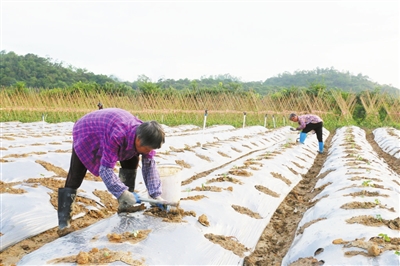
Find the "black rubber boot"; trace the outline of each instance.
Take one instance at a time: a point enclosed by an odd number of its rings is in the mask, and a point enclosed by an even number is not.
[[[128,186],[130,192],[134,192],[137,169],[130,169],[120,168],[119,173],[119,177],[122,182],[127,186]]]
[[[71,215],[72,209],[72,203],[74,202],[76,195],[77,190],[76,189],[68,188],[59,188],[58,191],[58,213],[59,229],[61,230],[70,226]]]

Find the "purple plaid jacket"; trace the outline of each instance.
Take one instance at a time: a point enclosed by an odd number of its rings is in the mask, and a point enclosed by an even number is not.
[[[123,184],[113,171],[117,161],[122,161],[130,159],[134,156],[139,155],[136,150],[135,145],[136,129],[143,122],[128,112],[124,110],[116,108],[105,108],[107,109],[98,110],[85,115],[76,122],[73,128],[73,146],[77,155],[86,168],[93,174],[102,178],[109,191],[117,198],[128,188]],[[142,173],[149,195],[154,198],[161,195],[161,183],[154,159],[156,153],[153,149],[149,154],[142,154]]]
[[[296,128],[299,130],[301,130],[305,128],[307,124],[312,123],[316,123],[323,122],[323,121],[319,116],[310,114],[305,114],[307,115],[299,115],[298,117],[298,121],[299,127]]]

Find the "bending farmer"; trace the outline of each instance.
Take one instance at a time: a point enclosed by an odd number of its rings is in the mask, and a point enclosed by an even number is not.
[[[307,133],[311,131],[312,130],[314,130],[319,143],[319,153],[323,153],[324,149],[323,134],[323,121],[319,116],[310,114],[302,115],[298,116],[294,113],[293,113],[289,115],[289,120],[293,122],[298,122],[299,126],[295,129],[292,130],[301,130],[300,137],[300,143],[304,144],[304,142],[307,136]]]
[[[155,149],[159,149],[165,141],[165,134],[161,126],[155,121],[143,122],[125,110],[114,108],[101,109],[85,115],[76,122],[73,128],[73,145],[70,166],[64,188],[58,188],[58,211],[59,231],[70,226],[72,206],[77,190],[81,185],[88,169],[94,176],[100,176],[111,194],[118,198],[119,212],[127,211],[135,204],[141,201],[134,192],[136,175],[140,154],[142,158],[142,172],[144,181],[150,197],[159,200],[163,200],[160,196],[162,192],[159,174],[156,168],[155,155]],[[119,179],[113,169],[117,161],[120,161]]]

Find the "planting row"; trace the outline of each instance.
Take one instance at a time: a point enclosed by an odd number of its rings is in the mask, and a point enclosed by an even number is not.
[[[173,128],[164,127],[167,134],[166,142],[158,152],[156,159],[158,163],[175,163],[182,166],[181,176],[182,182],[180,206],[164,217],[156,212],[146,203],[145,210],[130,214],[115,214],[90,226],[58,239],[23,257],[19,264],[43,264],[70,256],[76,256],[82,251],[90,255],[93,250],[106,250],[111,254],[115,252],[130,252],[130,259],[140,260],[147,264],[186,264],[190,263],[205,264],[236,264],[241,262],[254,248],[263,230],[280,203],[311,166],[317,154],[317,144],[312,135],[305,145],[286,144],[286,137],[289,127],[282,128],[271,131],[263,127],[250,127],[238,129],[228,126],[209,127],[205,131],[191,125]],[[68,164],[60,161],[69,161],[65,156],[69,152],[63,152],[65,148],[71,145],[70,131],[60,128],[59,140],[54,140],[59,133],[53,132],[49,134],[43,132],[43,140],[38,136],[32,141],[32,133],[14,135],[8,134],[9,142],[18,141],[19,145],[9,144],[6,149],[5,163],[6,171],[15,170],[9,181],[18,182],[9,188],[25,190],[20,194],[3,194],[8,197],[3,203],[5,211],[2,233],[2,249],[11,244],[56,226],[57,218],[53,200],[57,186],[62,186],[65,179],[60,177],[61,170],[68,171]],[[101,200],[98,191],[105,190],[103,182],[85,180],[78,192],[77,205],[80,211],[73,218],[78,221],[79,216],[102,212],[108,205]],[[141,235],[148,232],[144,239],[134,244],[128,241],[112,242],[111,235]],[[31,170],[31,177],[37,179],[29,181],[17,172],[34,164],[42,167],[42,172]],[[139,173],[137,184],[138,193],[145,197],[147,193]],[[52,186],[42,180],[52,181]],[[35,147],[42,151],[34,152]],[[59,174],[50,173],[59,170]],[[325,132],[325,139],[329,132]]]
[[[383,160],[379,158],[365,138],[365,132],[357,127],[344,127],[337,130],[332,140],[327,159],[320,173],[323,177],[318,181],[316,189],[322,190],[313,200],[314,205],[305,214],[298,227],[295,239],[282,264],[287,265],[302,259],[315,260],[328,265],[399,265],[400,240],[399,235],[399,216],[400,178]],[[376,140],[383,139],[387,134],[386,129],[378,129],[374,131]]]

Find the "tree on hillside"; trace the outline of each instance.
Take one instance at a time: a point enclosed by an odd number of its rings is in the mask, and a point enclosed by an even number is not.
[[[317,68],[313,70],[299,70],[292,73],[284,72],[274,77],[269,78],[264,81],[257,81],[243,82],[238,78],[228,74],[209,76],[203,76],[199,79],[190,80],[186,78],[177,80],[171,79],[160,79],[156,82],[152,82],[146,75],[139,75],[136,81],[130,82],[121,82],[113,76],[97,75],[85,69],[77,68],[49,58],[43,58],[33,54],[21,56],[11,52],[6,53],[3,49],[0,53],[1,58],[0,65],[0,86],[13,87],[19,82],[23,82],[27,88],[60,88],[64,89],[70,88],[76,84],[91,87],[93,83],[97,84],[96,90],[109,90],[121,93],[121,91],[139,90],[145,93],[152,93],[169,89],[173,89],[177,91],[206,91],[212,94],[220,92],[240,93],[252,91],[261,95],[272,94],[281,91],[290,90],[291,88],[308,89],[309,93],[318,94],[320,89],[328,91],[337,89],[351,92],[372,91],[376,89],[398,96],[399,90],[391,86],[385,85],[380,85],[369,80],[369,77],[361,74],[353,75],[349,72],[340,72],[332,68]]]
[[[27,87],[38,88],[65,88],[79,82],[94,82],[103,86],[106,82],[117,83],[114,79],[110,78],[105,75],[96,75],[86,69],[76,68],[72,66],[64,67],[62,62],[54,61],[50,58],[45,58],[32,54],[27,54],[23,56],[18,55],[13,52],[6,53],[3,49],[0,53],[1,60],[0,63],[0,86],[13,86],[18,82],[24,82]]]

